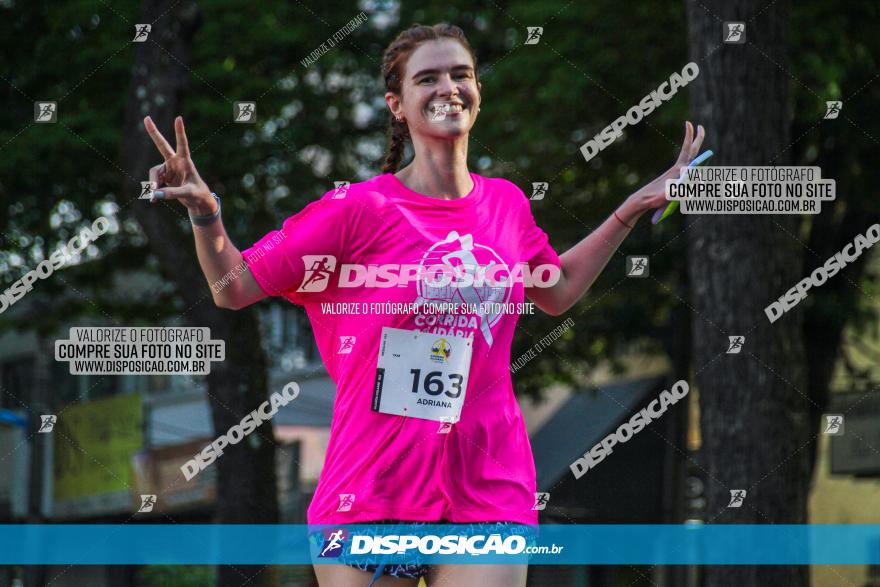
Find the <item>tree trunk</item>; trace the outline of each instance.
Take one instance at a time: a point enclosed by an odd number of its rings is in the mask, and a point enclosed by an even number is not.
[[[691,287],[694,381],[700,392],[702,444],[700,461],[706,477],[707,523],[805,523],[807,510],[809,451],[804,449],[811,432],[801,309],[795,308],[771,325],[762,310],[804,276],[802,246],[796,239],[800,217],[776,215],[706,215],[688,217],[688,264]],[[700,66],[700,75],[689,85],[694,120],[707,128],[707,147],[717,152],[710,165],[787,165],[790,126],[786,42],[789,7],[787,0],[768,3],[761,0],[686,0],[690,58]],[[717,566],[704,568],[706,587],[808,586],[809,570],[804,566]],[[722,44],[723,21],[746,21],[745,44]],[[726,354],[728,336],[746,335],[741,354]],[[748,490],[741,508],[729,508],[732,489]]]
[[[148,113],[172,144],[174,140],[173,119],[181,110],[188,82],[193,38],[201,23],[199,8],[194,2],[173,0],[144,0],[139,23],[153,23],[147,42],[136,44],[132,80],[129,88],[122,155],[126,175],[119,200],[124,211],[132,214],[147,235],[151,252],[158,259],[162,275],[174,284],[187,309],[180,317],[191,326],[209,326],[212,338],[225,340],[226,361],[213,364],[207,380],[214,430],[219,436],[267,399],[267,365],[261,342],[256,308],[232,312],[215,307],[197,259],[191,229],[181,232],[179,221],[186,218],[186,210],[176,202],[153,205],[144,200],[137,200],[141,180],[147,181],[149,168],[162,159],[143,127],[143,117]],[[218,492],[215,513],[215,523],[276,524],[279,520],[275,464],[275,444],[271,422],[266,422],[240,444],[228,447],[212,466],[218,467]],[[275,583],[272,570],[261,567],[221,566],[218,570],[218,586],[238,587],[243,584],[267,587]],[[210,186],[210,172],[200,171]],[[161,512],[162,498],[159,494],[158,507]]]

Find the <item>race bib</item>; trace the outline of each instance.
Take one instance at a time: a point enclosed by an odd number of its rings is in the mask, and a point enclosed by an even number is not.
[[[473,338],[425,333],[416,331],[384,327],[382,331],[372,405],[373,411],[389,414],[454,423],[459,420],[467,386],[473,347]]]

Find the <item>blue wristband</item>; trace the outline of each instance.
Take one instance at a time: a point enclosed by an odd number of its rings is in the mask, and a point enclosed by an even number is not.
[[[212,214],[200,216],[194,216],[190,214],[189,217],[193,225],[204,226],[214,223],[220,217],[221,211],[221,199],[217,194],[212,192],[211,195],[216,201],[218,206],[216,211]]]

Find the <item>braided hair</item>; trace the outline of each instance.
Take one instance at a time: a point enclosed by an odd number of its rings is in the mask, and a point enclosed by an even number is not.
[[[447,38],[455,39],[470,53],[476,70],[476,57],[461,28],[445,23],[429,26],[416,24],[400,33],[397,37],[385,50],[383,54],[382,72],[385,83],[386,91],[402,96],[402,81],[404,68],[410,55],[422,42]],[[406,121],[399,121],[389,112],[388,147],[381,173],[393,173],[397,171],[404,154],[406,141],[411,139]]]

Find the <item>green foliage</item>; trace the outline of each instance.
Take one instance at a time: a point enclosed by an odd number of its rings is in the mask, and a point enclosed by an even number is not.
[[[362,179],[378,173],[385,144],[386,114],[379,71],[382,50],[400,30],[412,23],[452,22],[464,28],[478,56],[483,92],[481,116],[471,135],[469,166],[483,175],[507,177],[529,193],[532,181],[549,181],[549,196],[532,204],[536,218],[560,254],[583,238],[632,192],[668,167],[676,156],[688,111],[687,92],[683,90],[587,164],[577,148],[688,62],[683,3],[593,1],[581,4],[558,0],[501,3],[456,0],[442,4],[332,1],[309,5],[251,0],[206,0],[199,3],[205,21],[196,35],[188,89],[181,102],[196,163],[208,184],[224,197],[224,220],[235,243],[244,248],[331,187],[336,179]],[[5,287],[99,214],[99,201],[129,204],[141,178],[125,177],[118,155],[133,56],[131,39],[139,14],[138,4],[83,0],[65,2],[18,1],[0,9],[0,49],[3,53],[0,120],[0,273]],[[790,39],[791,51],[793,164],[823,165],[838,179],[839,206],[860,206],[877,213],[873,167],[880,130],[871,109],[878,101],[876,4],[837,5],[794,3]],[[569,380],[584,367],[615,358],[635,344],[668,349],[673,312],[683,306],[684,240],[679,215],[654,228],[644,218],[588,294],[570,313],[576,326],[517,375],[517,387],[532,392],[552,380]],[[178,314],[173,293],[157,294],[153,304],[133,306],[102,299],[111,275],[121,269],[156,267],[137,226],[131,222],[120,234],[103,236],[100,248],[109,257],[38,284],[32,295],[51,299],[75,286],[85,296],[64,308],[65,318],[83,312],[135,318]],[[511,357],[518,356],[566,318],[523,317]],[[299,62],[364,8],[372,18],[307,69]],[[623,277],[626,254],[651,254],[651,280],[628,280]],[[33,100],[59,100],[59,125],[33,124]],[[259,123],[255,126],[231,123],[234,100],[257,100]],[[820,122],[824,99],[845,99],[841,120]],[[71,220],[56,228],[49,223],[63,199],[76,207]],[[382,9],[399,5],[399,19],[386,29],[374,26]],[[527,26],[545,27],[539,44],[524,45]],[[364,125],[354,124],[356,108],[372,109]],[[811,303],[828,303],[828,311],[852,312],[818,296]],[[865,292],[878,294],[876,279],[869,275]],[[166,16],[154,23],[154,30],[173,25]],[[47,313],[44,328],[62,316]],[[14,254],[25,258],[23,265],[14,265]],[[713,147],[712,128],[704,146]]]
[[[207,585],[213,585],[215,581],[216,568],[208,566],[180,566],[157,565],[153,566],[144,566],[139,569],[139,583],[145,587],[203,587]]]

